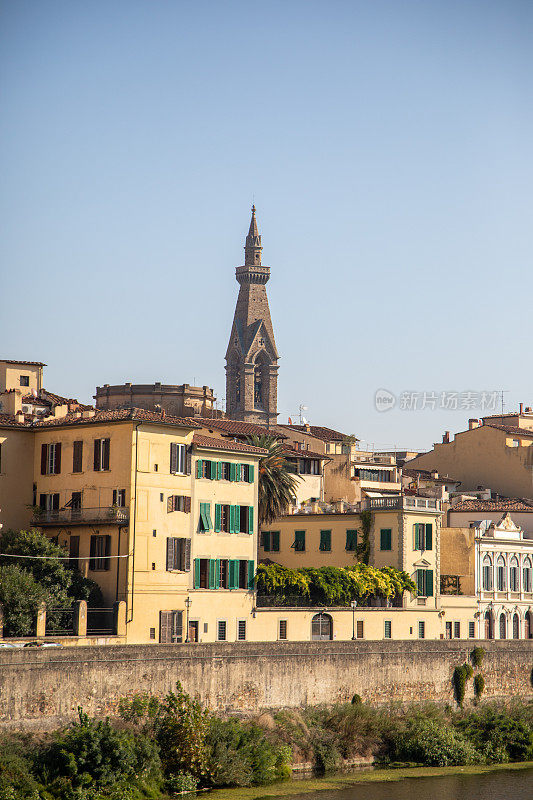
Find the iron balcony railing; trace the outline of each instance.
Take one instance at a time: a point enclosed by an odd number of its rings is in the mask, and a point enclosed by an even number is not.
[[[32,522],[35,526],[56,525],[72,525],[92,523],[125,524],[129,523],[129,509],[125,507],[114,507],[82,508],[66,508],[55,510],[42,510],[34,515]]]

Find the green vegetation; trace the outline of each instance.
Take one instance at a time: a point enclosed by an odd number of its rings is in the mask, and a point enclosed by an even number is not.
[[[473,665],[477,668],[481,668],[483,661],[483,659],[485,652],[484,648],[477,646],[472,651],[471,657]]]
[[[265,449],[269,452],[260,459],[258,479],[259,505],[258,513],[260,524],[264,523],[268,524],[286,512],[288,506],[296,495],[299,478],[294,472],[285,457],[283,445],[274,436],[264,435],[259,436],[255,435],[248,438],[249,444]]]
[[[245,721],[235,718],[220,718],[202,708],[198,701],[186,694],[178,682],[176,690],[162,699],[141,693],[120,701],[118,720],[93,720],[80,709],[77,722],[49,736],[5,736],[0,739],[0,800],[162,800],[173,793],[205,788],[265,786],[290,777],[290,763],[312,763],[316,774],[330,774],[352,761],[364,759],[386,767],[414,766],[436,767],[521,762],[533,758],[533,704],[488,705],[467,711],[444,710],[434,705],[402,707],[373,708],[362,702],[281,711]]]
[[[480,672],[474,676],[474,691],[476,698],[480,698],[483,693],[485,686],[485,681],[483,676]]]
[[[465,662],[464,664],[455,668],[452,679],[456,701],[461,708],[463,704],[467,681],[473,676],[473,669],[471,665]]]
[[[333,606],[349,605],[351,600],[357,599],[360,605],[365,605],[371,597],[392,598],[397,595],[401,596],[406,590],[416,594],[416,586],[405,572],[389,567],[379,569],[362,563],[353,566],[291,569],[275,564],[266,565],[262,564],[258,566],[256,579],[258,593],[280,597],[299,595],[319,605]]]
[[[79,571],[70,566],[68,561],[59,560],[67,555],[65,551],[37,530],[23,531],[6,530],[0,533],[0,553],[7,554],[0,556],[0,602],[4,609],[4,636],[33,636],[37,604],[44,601],[50,608],[69,609],[76,600],[87,600],[89,605],[102,606],[102,594],[97,584],[83,577]],[[13,558],[14,555],[21,556],[36,556],[37,558]]]
[[[362,527],[360,540],[356,547],[356,553],[358,561],[368,566],[370,557],[370,534],[372,526],[372,522],[373,516],[371,510],[363,510],[360,515]]]

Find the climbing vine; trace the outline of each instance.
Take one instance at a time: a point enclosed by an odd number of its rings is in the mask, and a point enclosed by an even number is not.
[[[365,510],[360,513],[361,521],[361,540],[356,547],[356,554],[359,562],[368,565],[370,556],[370,534],[372,526],[372,512],[369,510]]]
[[[473,669],[471,665],[467,663],[463,663],[465,664],[455,667],[452,680],[454,689],[455,698],[458,705],[462,708],[464,700],[467,681],[473,676]]]

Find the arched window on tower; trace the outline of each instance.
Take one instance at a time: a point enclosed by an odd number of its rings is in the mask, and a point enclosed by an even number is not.
[[[266,405],[266,401],[265,394],[267,390],[267,375],[268,363],[265,354],[261,353],[257,356],[254,368],[254,406],[264,408]]]
[[[235,376],[235,397],[236,403],[240,403],[241,399],[241,375],[240,370],[237,369]]]

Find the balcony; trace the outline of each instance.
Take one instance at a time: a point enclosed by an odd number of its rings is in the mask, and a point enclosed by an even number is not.
[[[441,512],[441,503],[438,499],[410,496],[399,496],[372,498],[368,498],[363,501],[362,505],[365,510],[393,510],[416,511],[426,511]]]
[[[75,508],[65,508],[57,510],[42,510],[34,515],[32,521],[32,525],[37,527],[50,526],[64,526],[83,525],[95,523],[106,524],[127,525],[129,522],[129,508],[112,506],[113,507],[83,508],[79,509]]]

